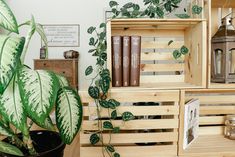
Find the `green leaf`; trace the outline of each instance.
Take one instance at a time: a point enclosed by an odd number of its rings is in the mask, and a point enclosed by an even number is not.
[[[105,62],[107,59],[107,53],[102,53],[101,56],[101,57]]]
[[[149,5],[147,4],[151,3],[151,0],[144,0],[144,5]]]
[[[97,144],[100,140],[100,137],[96,134],[92,134],[90,137],[90,143],[93,145]]]
[[[98,49],[91,49],[87,52],[90,53],[91,53],[97,50]]]
[[[25,39],[23,38],[16,37],[12,37],[1,35],[0,38],[0,94],[2,94],[6,88],[13,76],[14,75],[18,64],[20,64],[20,57],[24,47]]]
[[[88,89],[88,93],[92,98],[97,99],[99,98],[100,92],[98,87],[90,86]]]
[[[65,88],[61,88],[58,92],[58,96],[56,102],[56,123],[59,130],[60,135],[64,143],[69,144],[71,144],[73,140],[77,134],[81,126],[83,115],[82,103],[79,96],[75,90],[70,87],[63,87]]]
[[[137,4],[136,3],[133,7],[134,10],[139,11],[140,10],[140,6]]]
[[[108,145],[106,148],[108,151],[112,153],[116,151],[115,150],[113,146],[112,145]]]
[[[110,79],[108,77],[104,77],[100,79],[99,84],[100,87],[103,93],[106,94],[108,91],[110,87]]]
[[[6,136],[13,136],[13,132],[11,132],[9,128],[5,127],[3,122],[0,122],[0,134]]]
[[[182,0],[171,0],[171,2],[175,4],[175,5],[180,3]]]
[[[155,11],[158,16],[158,17],[163,18],[164,17],[164,13],[162,9],[160,7],[156,7]]]
[[[99,27],[102,28],[106,28],[106,23],[101,23]]]
[[[36,124],[42,128],[47,129],[45,130],[55,131],[56,131],[56,130],[52,121],[50,117],[48,117],[44,120],[46,121],[42,123],[37,123],[36,121]]]
[[[120,5],[115,1],[111,1],[110,0],[109,5],[111,8],[115,6],[116,6]]]
[[[90,46],[94,46],[95,44],[95,39],[92,37],[91,36],[89,43]]]
[[[41,123],[45,122],[46,119],[49,115],[54,106],[57,95],[57,92],[59,88],[59,82],[55,74],[51,72],[44,70],[32,70],[25,67],[23,67],[19,69],[19,84],[22,101],[29,117],[34,121],[40,124]]]
[[[11,123],[18,129],[24,133],[27,129],[26,122],[26,116],[23,103],[22,102],[21,96],[20,95],[18,78],[15,74],[10,83],[3,94],[0,98],[0,112],[3,117],[9,122]]]
[[[103,79],[105,77],[109,77],[110,79],[110,73],[109,69],[105,69],[100,72],[100,75]]]
[[[184,19],[190,18],[191,17],[187,14],[175,14],[176,17]]]
[[[113,112],[112,110],[111,117],[112,119],[116,119],[117,117],[117,111],[115,109]]]
[[[67,79],[65,79],[67,78],[59,74],[56,74],[57,79],[58,78],[61,89],[63,87],[69,86],[69,83]]]
[[[129,8],[132,8],[135,4],[131,2],[130,2],[126,4],[122,7],[127,9]]]
[[[174,49],[173,54],[174,59],[177,59],[181,57],[181,52],[180,54],[179,50],[175,50]]]
[[[115,152],[113,156],[116,157],[120,157],[120,154]]]
[[[195,14],[200,14],[202,11],[202,7],[201,7],[197,5],[193,5],[192,8],[192,13]]]
[[[20,149],[19,149],[16,147],[10,144],[6,143],[2,141],[0,141],[0,152],[2,152],[8,154],[19,156],[24,156]]]
[[[16,19],[14,15],[8,6],[5,2],[4,0],[0,0],[0,27],[4,27],[3,28],[12,32],[14,32],[18,34],[19,33],[18,29],[18,25]]]
[[[184,55],[188,54],[189,53],[189,49],[185,46],[182,46],[180,50],[180,52]]]
[[[88,28],[87,33],[92,34],[96,29],[97,28],[92,26]]]
[[[164,7],[167,12],[171,12],[172,10],[171,6],[171,2],[169,0],[168,2],[164,4]]]
[[[107,121],[103,122],[103,128],[106,129],[113,129],[113,126],[111,122]]]
[[[105,100],[100,100],[99,103],[101,107],[105,108],[109,108],[109,103]]]
[[[114,127],[113,129],[113,133],[120,133],[120,127]]]
[[[85,70],[85,74],[86,76],[90,75],[93,71],[93,67],[91,66],[87,67],[87,69]]]
[[[113,99],[111,99],[107,102],[109,103],[109,107],[112,109],[114,109],[119,106],[120,106],[120,102],[117,101]]]
[[[169,46],[175,41],[171,40],[168,42],[168,46]]]
[[[122,120],[125,121],[129,121],[134,119],[135,118],[133,114],[130,112],[124,112],[122,115]]]

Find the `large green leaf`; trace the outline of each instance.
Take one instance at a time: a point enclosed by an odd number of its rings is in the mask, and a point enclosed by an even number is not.
[[[67,86],[69,86],[69,83],[67,79],[65,79],[67,78],[59,74],[56,74],[57,78],[58,78],[59,82],[61,88]]]
[[[70,144],[73,140],[79,130],[81,126],[83,110],[82,109],[82,104],[80,98],[77,93],[78,92],[74,91],[71,87],[63,87],[65,88],[61,88],[58,93],[58,97],[56,103],[56,116],[57,126],[59,130],[62,139],[66,144]]]
[[[16,147],[10,144],[0,141],[0,152],[1,152],[8,154],[19,156],[23,156],[23,153],[20,151],[22,150],[20,150]],[[1,156],[1,153],[0,154]]]
[[[41,123],[37,123],[36,121],[36,124],[42,128],[47,129],[45,130],[55,131],[56,130],[52,121],[50,117],[47,117],[45,121],[46,122]]]
[[[15,72],[17,65],[20,61],[20,56],[22,52],[24,45],[25,40],[24,38],[12,37],[1,35],[0,38],[0,94],[2,94],[9,83]]]
[[[14,126],[20,130],[24,133],[25,133],[27,127],[26,126],[26,116],[24,112],[24,107],[21,100],[18,83],[15,75],[8,86],[3,94],[0,98],[0,112],[3,117],[8,121],[13,124],[14,124]]]
[[[18,25],[16,19],[14,15],[8,6],[5,2],[4,0],[0,0],[0,26],[12,32],[19,33],[18,30]]]
[[[0,122],[0,134],[3,135],[8,136],[12,136],[13,134],[7,127],[6,128],[2,122]]]
[[[34,121],[39,124],[45,122],[46,119],[49,115],[54,105],[56,99],[56,95],[59,87],[59,83],[57,78],[55,74],[51,72],[43,70],[32,70],[25,67],[22,67],[19,71],[19,83],[20,91],[24,105],[29,117]]]

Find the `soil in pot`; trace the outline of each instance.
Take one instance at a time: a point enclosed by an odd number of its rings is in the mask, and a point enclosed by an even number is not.
[[[55,132],[47,131],[32,131],[31,133],[30,131],[31,137],[32,139],[34,143],[33,143],[36,150],[39,154],[34,156],[31,156],[26,153],[28,151],[22,150],[26,155],[23,157],[63,157],[63,156],[65,145],[60,138],[59,134]],[[18,157],[18,156],[6,154],[0,152],[0,157]]]

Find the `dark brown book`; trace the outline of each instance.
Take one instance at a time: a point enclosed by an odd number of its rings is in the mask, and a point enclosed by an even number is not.
[[[130,85],[133,86],[139,86],[140,82],[140,65],[141,49],[141,37],[139,36],[131,36],[131,66],[130,81]]]
[[[123,39],[123,86],[130,86],[130,70],[131,54],[131,37],[129,36],[124,36]]]
[[[122,85],[122,81],[123,83],[122,78],[122,37],[120,36],[112,36],[112,86],[115,87],[121,87]]]

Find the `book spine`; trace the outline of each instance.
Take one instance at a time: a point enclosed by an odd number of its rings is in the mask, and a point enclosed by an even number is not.
[[[130,36],[124,36],[123,39],[123,86],[130,86],[130,70],[131,54],[131,41]]]
[[[121,87],[122,85],[122,37],[120,36],[112,36],[112,86],[115,87]]]
[[[130,81],[130,85],[133,86],[139,86],[140,80],[140,63],[141,47],[141,37],[139,36],[131,36],[131,66]]]

